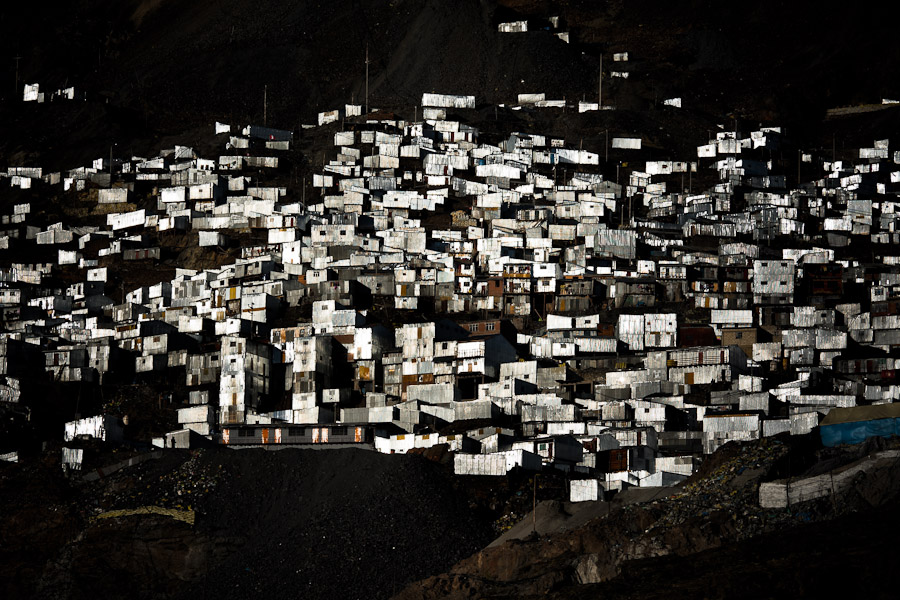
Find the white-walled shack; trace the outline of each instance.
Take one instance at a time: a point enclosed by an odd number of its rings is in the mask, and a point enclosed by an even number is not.
[[[511,450],[487,454],[469,454],[457,453],[454,458],[454,473],[458,475],[477,475],[500,476],[506,475],[512,469],[518,467],[531,471],[540,471],[543,464],[541,458],[536,454],[523,450]]]
[[[98,196],[98,204],[109,204],[124,203],[128,201],[128,188],[106,188],[97,190]]]
[[[448,95],[444,94],[424,93],[422,97],[422,107],[429,107],[467,109],[475,109],[475,96]]]
[[[642,141],[641,138],[634,138],[614,137],[611,142],[611,147],[614,149],[618,149],[641,150]]]
[[[215,421],[215,412],[213,406],[207,404],[178,409],[178,424],[197,423],[204,423],[213,424]]]
[[[528,22],[524,20],[522,21],[507,22],[498,24],[498,32],[506,33],[527,32],[528,30]]]
[[[569,492],[569,501],[574,503],[577,502],[596,501],[602,498],[602,493],[603,489],[600,483],[597,479],[574,479],[570,481]]]
[[[759,505],[764,508],[784,508],[804,502],[824,497],[841,494],[854,486],[854,482],[867,473],[893,465],[900,456],[900,450],[885,450],[863,458],[855,462],[823,474],[804,478],[761,483],[759,490]]]
[[[123,436],[124,426],[121,419],[117,417],[109,415],[97,415],[97,416],[80,419],[66,423],[64,430],[64,442],[70,442],[80,436],[85,436],[113,443],[121,441]]]
[[[83,461],[84,449],[80,448],[73,448],[63,447],[61,450],[61,464],[64,470],[79,471],[81,470]]]

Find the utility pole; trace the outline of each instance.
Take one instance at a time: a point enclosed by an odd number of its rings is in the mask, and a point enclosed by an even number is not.
[[[366,48],[366,55],[365,66],[366,64],[365,72],[366,76],[365,91],[365,111],[367,115],[369,111],[369,57],[368,42]]]
[[[608,162],[608,129],[609,128],[605,129],[605,162]]]
[[[109,187],[111,188],[113,184],[113,149],[117,144],[113,143],[110,148],[109,171],[110,180],[109,181]]]
[[[633,200],[634,196],[632,195],[630,196],[629,197],[629,209],[628,213],[629,217],[629,224],[632,224],[634,222],[633,211]]]
[[[603,110],[602,99],[602,86],[603,64],[603,57],[601,54],[600,61],[600,68],[598,88],[598,110]]]
[[[15,78],[14,87],[14,97],[18,92],[18,86],[19,66],[19,62],[22,57],[20,56],[13,57],[16,62]]]

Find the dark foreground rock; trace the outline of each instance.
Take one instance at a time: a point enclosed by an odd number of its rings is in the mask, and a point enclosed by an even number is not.
[[[490,520],[471,510],[444,467],[415,456],[388,456],[356,449],[320,451],[289,449],[279,451],[218,449],[192,452],[172,451],[93,483],[70,484],[51,463],[3,467],[4,540],[20,540],[0,547],[4,578],[0,596],[12,598],[220,598],[228,593],[243,598],[385,598],[414,580],[440,572],[485,545],[492,537]],[[44,489],[23,504],[15,490]],[[158,512],[151,514],[139,512],[149,506]]]
[[[895,511],[900,495],[900,481],[894,469],[872,470],[847,492],[779,509],[764,508],[759,505],[759,484],[787,471],[795,478],[821,472],[823,462],[831,467],[859,457],[860,448],[851,448],[811,452],[804,440],[766,440],[741,445],[729,444],[710,458],[709,465],[687,482],[677,494],[647,502],[611,508],[579,527],[562,527],[554,533],[496,543],[454,566],[448,573],[413,584],[396,597],[402,600],[423,600],[453,598],[623,598],[672,597],[673,589],[680,590],[675,597],[746,598],[827,590],[821,579],[845,568],[857,568],[846,579],[877,597],[888,597],[896,576],[889,559],[900,521]],[[754,586],[744,586],[743,580],[754,580]]]

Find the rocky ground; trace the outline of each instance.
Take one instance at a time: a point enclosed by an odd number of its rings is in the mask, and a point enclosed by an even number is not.
[[[887,598],[885,584],[895,576],[884,553],[900,523],[885,507],[897,505],[900,481],[895,470],[885,470],[860,478],[852,492],[836,497],[823,498],[782,509],[768,509],[758,506],[759,482],[790,473],[800,477],[836,467],[884,445],[880,440],[866,447],[816,451],[808,438],[784,438],[724,447],[675,494],[640,504],[617,505],[583,524],[576,518],[571,519],[573,526],[493,545],[455,565],[448,573],[416,583],[397,596],[402,600],[448,598],[639,597],[638,589],[658,598],[674,587],[687,597],[759,597],[828,587],[816,580],[842,563],[841,538],[850,531],[854,564],[865,564],[867,576],[856,573],[851,577],[856,582],[874,576],[862,586]],[[789,569],[790,560],[800,556],[807,536],[820,542],[811,559]],[[871,548],[866,546],[856,528],[863,528],[873,536]],[[694,556],[699,556],[707,568],[721,570],[714,573],[692,566]],[[757,560],[767,546],[772,554],[771,560]],[[743,578],[759,578],[753,586],[741,587]],[[631,590],[630,582],[642,578],[642,586]]]
[[[321,451],[288,449],[279,451],[210,449],[190,451],[167,450],[160,456],[94,481],[67,480],[50,460],[3,466],[0,485],[4,516],[2,556],[4,597],[85,598],[100,595],[111,598],[212,598],[235,592],[242,597],[385,598],[417,579],[442,571],[492,540],[492,515],[471,504],[442,466],[419,456],[387,456],[355,449]],[[106,460],[119,459],[132,453],[107,454]]]
[[[214,598],[230,593],[246,598],[510,598],[659,597],[669,589],[687,597],[754,597],[827,590],[822,580],[838,568],[860,591],[883,598],[896,570],[886,568],[899,525],[896,513],[900,480],[894,466],[860,477],[851,492],[781,509],[762,509],[758,502],[758,483],[788,476],[801,477],[837,468],[899,442],[882,440],[844,449],[821,449],[808,437],[725,445],[693,478],[677,488],[623,492],[608,502],[568,504],[563,475],[549,472],[537,476],[516,472],[507,478],[456,478],[449,473],[449,455],[435,448],[420,456],[390,456],[362,450],[165,450],[138,464],[98,477],[113,464],[147,455],[135,450],[88,448],[87,470],[66,478],[58,464],[58,450],[50,449],[40,459],[0,465],[0,579],[3,598]],[[536,500],[539,512],[533,521],[529,509]]]

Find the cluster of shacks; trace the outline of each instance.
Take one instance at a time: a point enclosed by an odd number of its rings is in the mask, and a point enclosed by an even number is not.
[[[900,329],[897,299],[900,276],[899,154],[881,139],[848,162],[801,153],[796,183],[772,165],[784,142],[779,128],[719,132],[684,161],[641,159],[641,136],[611,137],[614,162],[629,161],[613,181],[600,174],[609,150],[589,151],[558,137],[516,131],[490,144],[460,118],[476,106],[474,96],[423,95],[420,121],[365,117],[359,105],[320,114],[318,128],[333,133],[334,150],[313,178],[311,195],[271,184],[279,171],[279,156],[296,143],[292,132],[253,126],[238,131],[216,124],[227,153],[208,159],[180,146],[150,158],[107,161],[57,174],[30,167],[9,167],[7,185],[24,189],[55,186],[91,197],[106,216],[104,226],[32,225],[30,203],[7,206],[0,228],[0,249],[48,246],[59,249],[55,263],[6,263],[0,271],[0,402],[21,403],[21,375],[37,360],[45,376],[60,382],[101,382],[108,373],[165,374],[185,382],[177,418],[184,429],[157,440],[158,445],[186,445],[199,436],[230,445],[308,443],[365,444],[391,454],[448,443],[459,474],[503,474],[515,466],[535,470],[549,465],[592,478],[603,488],[670,484],[691,475],[699,457],[730,441],[810,432],[831,408],[893,402],[900,394],[895,378]],[[260,243],[242,245],[242,258],[216,269],[176,269],[174,279],[132,289],[110,289],[106,281],[119,265],[159,261],[165,232],[186,234],[201,247],[225,247],[251,232]],[[65,436],[118,437],[121,424],[107,414],[68,423]],[[695,173],[712,169],[719,175],[709,189],[693,192]],[[55,287],[62,269],[81,277],[66,287]],[[524,103],[546,102],[541,95],[526,95]],[[135,204],[149,192],[152,206]]]

